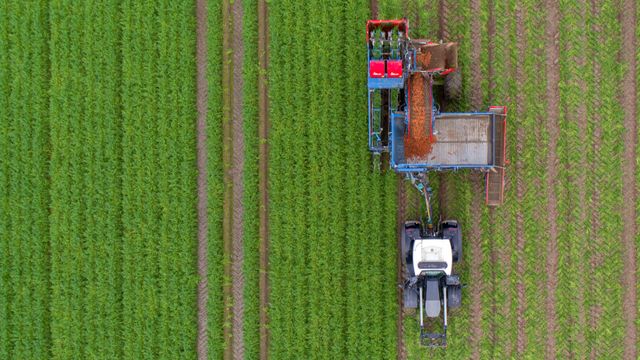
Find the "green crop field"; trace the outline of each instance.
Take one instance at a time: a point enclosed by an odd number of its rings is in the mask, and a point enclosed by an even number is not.
[[[639,202],[637,69],[640,6],[629,0],[558,1],[514,0],[269,1],[265,0],[128,1],[0,1],[0,359],[315,359],[419,359],[423,358],[476,359],[638,359],[638,291]],[[505,203],[500,208],[485,207],[484,175],[466,171],[430,174],[437,216],[458,219],[464,230],[463,261],[455,267],[465,285],[461,309],[450,311],[447,350],[420,347],[418,319],[399,302],[398,230],[403,221],[420,218],[424,209],[416,190],[367,151],[367,76],[365,22],[373,18],[408,18],[412,37],[459,42],[459,70],[463,76],[463,98],[442,105],[443,111],[484,111],[490,104],[508,107]]]

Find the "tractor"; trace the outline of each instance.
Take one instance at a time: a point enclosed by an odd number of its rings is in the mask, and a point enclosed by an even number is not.
[[[462,79],[457,60],[458,43],[409,38],[409,22],[405,19],[395,20],[369,20],[366,25],[368,92],[368,149],[376,156],[380,155],[382,166],[405,176],[414,186],[424,200],[426,213],[422,220],[406,220],[399,241],[403,267],[402,295],[404,308],[418,310],[421,345],[431,347],[446,347],[448,310],[460,307],[463,285],[459,276],[454,271],[454,265],[462,260],[462,227],[457,220],[435,220],[432,211],[432,192],[428,180],[428,172],[453,171],[464,169],[483,172],[485,177],[485,198],[487,206],[499,206],[504,200],[504,189],[507,109],[503,106],[490,106],[486,112],[442,112],[439,104],[457,101],[462,91]],[[441,317],[442,331],[430,331],[428,327],[435,327]]]

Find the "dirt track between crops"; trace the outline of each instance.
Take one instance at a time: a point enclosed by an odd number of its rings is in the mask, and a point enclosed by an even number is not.
[[[258,51],[260,72],[258,80],[259,102],[259,136],[260,140],[259,151],[259,182],[260,204],[259,209],[260,263],[259,286],[260,307],[259,311],[260,323],[260,360],[268,359],[268,316],[267,311],[269,294],[268,281],[268,246],[269,242],[268,211],[269,198],[268,193],[268,134],[269,130],[268,107],[267,77],[268,61],[268,27],[267,4],[266,0],[258,0]]]
[[[637,335],[636,320],[637,316],[636,247],[635,242],[636,230],[636,208],[637,192],[635,174],[636,176],[636,155],[637,139],[636,100],[636,14],[635,1],[625,0],[621,12],[622,34],[622,61],[628,66],[622,82],[622,94],[621,102],[624,112],[624,125],[626,130],[624,134],[623,175],[623,196],[624,200],[622,214],[624,226],[622,235],[623,249],[623,269],[622,282],[624,291],[623,298],[623,308],[625,329],[624,348],[624,359],[637,359]]]
[[[197,315],[198,319],[197,334],[197,359],[204,360],[208,358],[207,328],[208,324],[207,308],[208,292],[207,234],[208,226],[207,208],[208,203],[207,196],[208,189],[207,182],[207,155],[206,126],[208,94],[207,71],[207,5],[205,0],[197,0],[196,11],[196,43],[197,91],[196,101],[197,107],[197,167],[198,171],[197,184],[197,191],[198,203],[197,207],[198,229],[198,258],[197,263],[199,280],[197,293]]]
[[[232,125],[233,139],[232,143],[233,153],[231,176],[233,183],[233,215],[232,238],[232,279],[233,311],[232,334],[232,350],[234,359],[244,359],[244,339],[243,335],[244,315],[244,274],[243,270],[244,254],[243,247],[244,225],[244,207],[243,203],[244,185],[243,181],[244,160],[243,105],[244,98],[243,93],[243,70],[244,55],[243,32],[243,5],[241,1],[234,1],[232,6],[233,18],[233,86]]]
[[[559,135],[559,103],[560,99],[559,92],[560,72],[559,65],[559,13],[558,4],[553,0],[547,0],[546,6],[547,12],[546,46],[547,52],[546,61],[547,83],[547,129],[549,137],[547,165],[547,183],[548,197],[547,218],[549,229],[549,237],[547,247],[547,296],[546,301],[547,331],[546,354],[547,358],[554,358],[556,354],[556,343],[555,334],[557,330],[556,300],[558,260],[559,256],[557,241],[558,237],[557,220],[558,216],[557,205],[557,196],[554,188],[556,179],[558,175],[558,160],[556,152]]]

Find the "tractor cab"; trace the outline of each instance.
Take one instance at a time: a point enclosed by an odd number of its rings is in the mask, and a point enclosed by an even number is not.
[[[413,250],[413,258],[414,274],[421,276],[425,275],[443,273],[447,275],[451,275],[452,266],[453,260],[451,242],[447,239],[420,239],[414,241]]]

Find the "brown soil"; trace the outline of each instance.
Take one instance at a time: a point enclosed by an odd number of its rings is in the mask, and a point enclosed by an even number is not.
[[[431,151],[432,143],[436,141],[435,136],[432,135],[431,126],[431,115],[432,107],[430,90],[431,86],[427,83],[431,79],[425,79],[420,73],[411,75],[409,82],[410,92],[410,115],[408,131],[404,138],[405,148],[405,156],[408,162],[422,161]],[[424,101],[416,101],[419,99],[424,99]]]
[[[621,101],[624,111],[624,125],[626,130],[624,135],[623,174],[623,209],[622,214],[624,223],[622,236],[623,248],[623,271],[622,282],[624,291],[623,300],[623,308],[625,328],[624,359],[637,359],[637,338],[636,319],[637,315],[636,250],[635,240],[636,232],[636,208],[637,190],[635,181],[637,137],[636,106],[636,35],[635,31],[636,21],[635,1],[625,0],[621,9],[622,29],[622,61],[627,64],[627,69],[622,82],[622,96]]]
[[[268,206],[269,202],[268,191],[268,134],[269,130],[267,81],[266,77],[268,65],[268,40],[267,7],[266,0],[258,0],[258,51],[260,72],[258,81],[259,99],[259,136],[260,140],[259,151],[259,185],[260,201],[259,212],[260,260],[260,272],[259,276],[260,302],[260,360],[268,359],[268,316],[267,312],[269,295],[268,280],[268,246],[269,242],[268,235]]]
[[[525,271],[524,250],[526,240],[524,234],[524,219],[522,211],[516,211],[516,234],[515,245],[516,263],[515,267],[517,281],[516,286],[516,358],[522,357],[526,346],[526,320],[524,316],[526,308],[525,283],[524,285]],[[524,30],[524,16],[522,7],[518,6],[515,13],[516,25],[517,51],[517,58],[521,59],[525,57],[527,48]],[[516,85],[519,90],[516,97],[516,116],[524,113],[523,105],[525,102],[523,89],[526,79],[527,74],[523,71],[523,67],[516,64],[515,72],[516,76]],[[516,176],[515,182],[516,190],[516,202],[521,203],[527,190],[524,183],[523,178],[525,176],[523,160],[518,157],[515,164]],[[516,153],[521,154],[523,150],[525,135],[523,127],[516,127]]]
[[[244,258],[243,247],[244,225],[243,187],[244,151],[243,116],[243,67],[244,57],[243,34],[243,6],[241,1],[234,1],[232,6],[233,18],[233,102],[232,106],[233,116],[232,126],[233,134],[232,146],[233,150],[232,168],[233,194],[232,259],[231,265],[232,274],[233,315],[232,330],[232,350],[234,359],[244,359],[243,327],[244,321],[244,283],[243,262]]]
[[[225,185],[223,204],[223,237],[224,269],[223,295],[224,303],[223,319],[224,353],[224,359],[228,360],[232,359],[232,347],[228,345],[232,338],[232,328],[228,325],[231,321],[233,316],[232,309],[233,300],[230,280],[231,278],[231,268],[229,258],[232,251],[231,247],[232,243],[232,225],[233,215],[232,211],[233,203],[232,189],[233,183],[231,175],[231,170],[228,164],[232,163],[232,129],[231,125],[232,117],[232,103],[231,90],[233,86],[231,55],[230,50],[232,49],[231,38],[232,32],[230,31],[232,15],[229,0],[223,0],[223,28],[228,30],[223,32],[223,60],[222,77],[223,87],[229,91],[223,91],[223,160],[224,168],[223,181]]]
[[[197,315],[198,319],[197,334],[197,359],[204,360],[208,358],[207,313],[208,288],[207,239],[208,222],[207,211],[207,157],[206,134],[207,103],[208,99],[207,68],[207,5],[205,0],[197,0],[196,7],[196,17],[197,23],[196,34],[197,98],[197,166],[198,170],[197,187],[198,204],[197,208],[198,230],[197,234],[198,238],[197,263],[199,280],[197,292]]]
[[[378,1],[376,0],[371,0],[370,3],[371,15],[372,19],[378,19]]]
[[[558,64],[559,54],[559,13],[558,4],[552,0],[548,0],[546,4],[547,12],[546,46],[547,52],[546,62],[547,80],[547,128],[549,135],[547,166],[547,185],[548,195],[547,220],[549,227],[549,238],[547,246],[547,296],[546,300],[547,330],[546,353],[547,358],[554,358],[556,354],[556,342],[555,335],[557,330],[556,305],[557,274],[559,257],[557,240],[558,236],[557,221],[558,216],[557,205],[557,197],[554,187],[554,182],[558,174],[558,159],[556,153],[559,131],[559,86],[560,76]]]

